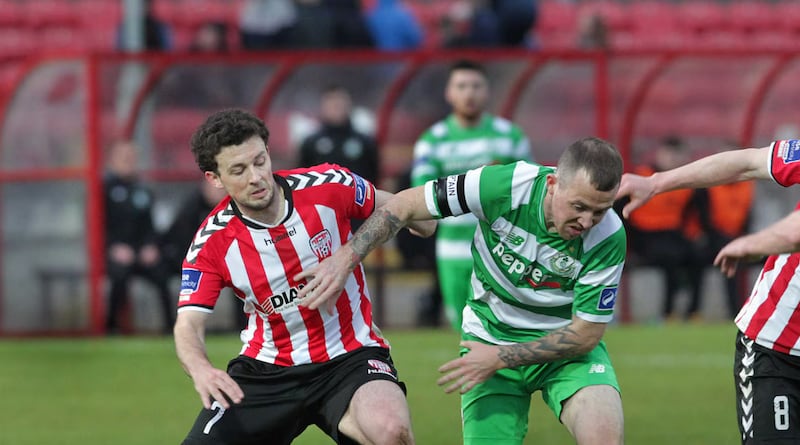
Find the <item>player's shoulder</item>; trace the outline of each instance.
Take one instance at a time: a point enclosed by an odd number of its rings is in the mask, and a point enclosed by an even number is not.
[[[501,116],[494,115],[490,115],[489,117],[491,121],[491,127],[495,132],[503,134],[516,135],[522,135],[522,129],[517,125],[511,121]]]
[[[431,141],[440,140],[446,138],[449,134],[449,128],[446,120],[442,120],[435,123],[425,131],[421,137],[421,139]]]
[[[187,252],[186,261],[191,264],[195,263],[201,251],[210,245],[219,242],[224,242],[223,239],[232,238],[233,234],[230,228],[236,214],[230,202],[230,198],[226,197],[211,211],[198,229]],[[229,234],[226,238],[225,234]]]
[[[598,224],[591,228],[584,237],[584,251],[589,251],[601,244],[609,243],[618,245],[624,251],[626,244],[626,236],[624,226],[622,220],[617,213],[613,209],[609,209],[605,214]]]
[[[276,174],[286,180],[289,186],[293,191],[333,184],[351,186],[357,176],[353,174],[350,170],[337,164],[324,163],[315,166],[288,170],[277,171]]]

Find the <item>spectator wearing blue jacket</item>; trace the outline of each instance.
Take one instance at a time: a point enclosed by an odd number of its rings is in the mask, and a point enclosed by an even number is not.
[[[412,50],[420,47],[423,40],[422,28],[414,15],[400,2],[396,0],[378,0],[374,7],[367,15],[367,22],[377,48],[388,51]]]

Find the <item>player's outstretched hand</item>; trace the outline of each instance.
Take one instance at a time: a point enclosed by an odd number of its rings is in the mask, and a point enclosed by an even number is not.
[[[459,345],[470,350],[467,354],[442,365],[438,370],[445,375],[437,380],[438,386],[445,386],[444,391],[450,393],[459,390],[463,394],[490,378],[497,370],[504,367],[498,355],[498,347],[474,341],[462,341]]]
[[[192,376],[196,390],[200,396],[203,406],[207,409],[211,409],[213,401],[217,401],[222,407],[226,409],[230,408],[232,401],[235,405],[239,403],[244,399],[244,394],[242,390],[239,386],[225,371],[211,367],[207,367],[195,373]]]
[[[636,174],[626,173],[622,177],[619,189],[616,196],[617,201],[618,200],[628,196],[630,200],[624,207],[622,211],[623,217],[627,219],[632,212],[646,203],[654,194],[654,184],[651,177],[644,177]]]
[[[755,255],[748,252],[752,245],[752,241],[747,240],[746,237],[740,237],[732,241],[723,247],[717,255],[714,261],[714,265],[719,267],[723,274],[730,278],[735,275],[739,262],[754,262],[760,259],[762,255]]]
[[[306,281],[305,286],[298,292],[299,304],[313,310],[326,305],[328,313],[332,314],[336,301],[341,294],[348,278],[353,269],[358,263],[358,258],[347,253],[351,251],[348,246],[344,246],[315,266],[305,269],[293,278],[299,282]]]

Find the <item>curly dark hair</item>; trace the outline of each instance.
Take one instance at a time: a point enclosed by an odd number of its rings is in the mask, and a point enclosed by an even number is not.
[[[269,131],[263,121],[253,114],[245,110],[239,109],[225,109],[211,115],[195,132],[191,138],[190,146],[200,170],[204,172],[209,171],[219,173],[216,158],[223,147],[241,144],[255,135],[259,135],[267,146],[269,138]]]

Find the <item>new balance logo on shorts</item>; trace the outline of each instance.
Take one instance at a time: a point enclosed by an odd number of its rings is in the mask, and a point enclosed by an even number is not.
[[[606,372],[605,365],[603,364],[592,364],[589,369],[588,373],[593,374],[597,373],[599,374],[604,373]]]

